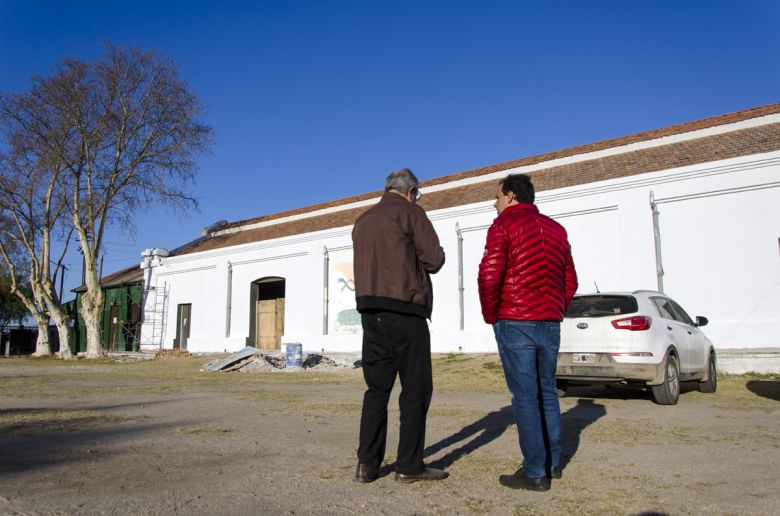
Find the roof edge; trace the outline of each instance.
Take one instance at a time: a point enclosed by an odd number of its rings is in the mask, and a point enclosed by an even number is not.
[[[455,173],[423,181],[420,184],[421,188],[430,187],[519,167],[539,164],[545,162],[633,144],[715,127],[732,124],[769,115],[780,113],[780,103],[775,103],[674,125],[581,145],[508,161]],[[270,223],[274,220],[297,216],[381,197],[383,189],[366,193],[257,217],[224,224],[209,236],[227,232],[241,231],[244,226],[253,226],[260,223]]]

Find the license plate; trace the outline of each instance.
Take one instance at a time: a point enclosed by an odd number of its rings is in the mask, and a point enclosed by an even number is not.
[[[595,362],[595,358],[596,358],[594,353],[575,353],[573,356],[573,362],[578,363],[591,363]]]

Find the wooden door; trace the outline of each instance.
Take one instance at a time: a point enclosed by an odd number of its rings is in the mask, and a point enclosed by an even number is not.
[[[281,349],[281,338],[284,332],[284,298],[276,298],[278,299],[261,300],[256,302],[256,342],[255,347],[262,349]]]
[[[191,304],[178,304],[177,325],[177,333],[176,338],[174,341],[174,348],[179,348],[183,350],[187,350],[187,342],[190,335],[191,317]]]
[[[109,324],[108,347],[109,351],[115,352],[118,351],[117,345],[117,341],[119,309],[119,305],[111,305],[110,309],[109,320]]]

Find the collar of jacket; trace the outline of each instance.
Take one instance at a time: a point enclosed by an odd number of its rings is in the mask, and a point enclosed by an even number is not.
[[[499,218],[505,216],[509,213],[516,211],[526,211],[535,213],[539,212],[538,208],[535,204],[520,203],[516,204],[507,206],[499,216]]]
[[[380,202],[395,202],[399,201],[404,202],[410,202],[407,199],[400,195],[391,191],[385,191],[381,197]]]

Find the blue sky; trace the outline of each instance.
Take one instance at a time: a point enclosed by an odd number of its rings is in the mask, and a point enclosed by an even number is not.
[[[184,216],[155,208],[138,215],[135,236],[115,227],[108,236],[104,274],[138,262],[141,250],[150,247],[174,248],[198,236],[202,228],[220,219],[235,221],[377,190],[388,172],[408,166],[423,180],[514,159],[780,101],[780,3],[774,0],[708,1],[397,1],[145,1],[123,2],[0,0],[0,90],[8,93],[24,91],[32,73],[47,74],[66,55],[92,61],[100,57],[104,40],[162,52],[180,65],[180,75],[207,106],[206,120],[215,130],[214,152],[200,159],[200,176],[192,191],[200,202],[200,210]],[[73,254],[65,289],[80,283],[80,258]]]

